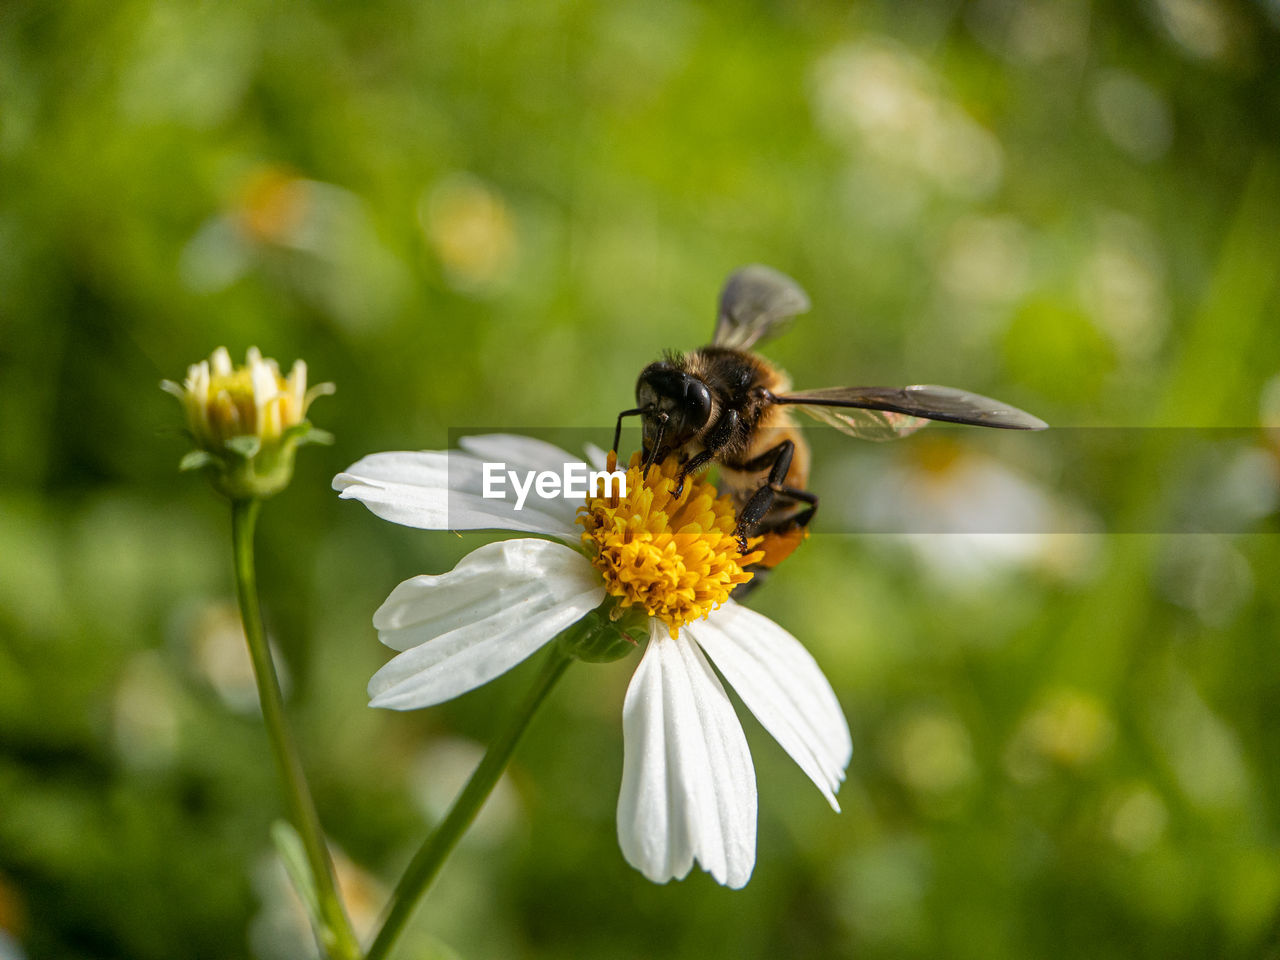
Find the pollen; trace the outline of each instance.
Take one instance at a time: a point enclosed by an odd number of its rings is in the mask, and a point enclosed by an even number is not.
[[[577,518],[584,528],[583,540],[595,566],[605,578],[607,592],[618,599],[620,608],[639,607],[666,624],[673,638],[684,623],[704,617],[728,599],[733,588],[752,579],[753,573],[744,568],[763,559],[763,551],[755,550],[760,538],[748,541],[749,553],[741,553],[735,532],[736,514],[730,498],[717,496],[716,488],[700,477],[686,477],[681,493],[674,492],[679,465],[675,457],[652,466],[644,477],[639,454],[634,455],[627,471],[626,495],[588,497]],[[612,453],[609,470],[615,466]]]

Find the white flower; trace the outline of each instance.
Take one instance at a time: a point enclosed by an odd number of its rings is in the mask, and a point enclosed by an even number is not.
[[[424,529],[509,529],[556,539],[509,539],[476,549],[447,574],[415,577],[400,584],[373,616],[381,641],[401,652],[373,676],[369,688],[373,705],[403,710],[430,706],[472,690],[515,666],[609,599],[620,607],[641,607],[649,613],[650,637],[623,704],[624,765],[617,821],[619,842],[627,861],[656,883],[686,876],[695,860],[722,885],[745,886],[755,863],[757,797],[753,765],[743,731],[716,670],[838,811],[836,795],[852,753],[850,734],[837,698],[809,652],[779,625],[727,598],[733,586],[749,578],[740,568],[758,554],[740,557],[732,533],[732,507],[704,481],[691,477],[677,498],[669,469],[662,464],[641,484],[637,467],[629,472],[628,496],[588,500],[579,519],[579,503],[531,494],[521,511],[513,499],[485,499],[481,494],[482,462],[502,461],[510,468],[560,471],[576,459],[550,444],[524,437],[492,435],[463,439],[463,451],[382,453],[366,457],[335,478],[334,488],[387,520]]]

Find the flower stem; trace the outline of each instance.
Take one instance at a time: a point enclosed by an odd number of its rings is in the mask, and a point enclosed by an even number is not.
[[[574,658],[566,644],[552,642],[550,652],[534,685],[511,718],[505,730],[491,744],[468,782],[445,817],[430,834],[410,863],[395,890],[384,922],[368,952],[366,960],[384,960],[389,954],[449,854],[472,822],[501,775],[534,714]]]
[[[283,790],[289,817],[301,838],[313,878],[325,929],[319,932],[323,949],[329,956],[343,960],[355,960],[360,957],[359,946],[336,889],[332,866],[316,809],[310,793],[296,746],[286,726],[283,700],[274,664],[266,640],[258,601],[253,544],[255,528],[261,501],[255,498],[232,501],[232,516],[234,566],[241,618],[254,670],[264,723]]]

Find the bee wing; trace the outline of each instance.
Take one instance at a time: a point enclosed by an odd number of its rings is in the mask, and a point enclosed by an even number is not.
[[[730,275],[721,293],[718,318],[713,339],[713,346],[747,350],[759,341],[780,332],[783,321],[809,310],[810,302],[807,294],[794,280],[778,271],[764,265],[751,265],[740,268]]]
[[[894,412],[857,408],[839,408],[815,405],[803,405],[798,408],[805,413],[855,438],[880,442],[908,436],[926,425],[928,420]]]
[[[913,385],[905,387],[851,387],[829,388],[798,392],[774,397],[777,403],[798,405],[802,411],[850,435],[864,439],[885,440],[909,435],[934,420],[1005,429],[1042,430],[1048,426],[1045,422],[1022,410],[984,396],[953,388],[933,385]]]

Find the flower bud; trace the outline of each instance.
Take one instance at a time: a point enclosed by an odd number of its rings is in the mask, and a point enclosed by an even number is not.
[[[322,383],[307,390],[305,362],[296,360],[288,376],[283,378],[275,360],[262,357],[256,346],[248,349],[244,366],[234,367],[226,348],[218,347],[208,360],[191,365],[183,384],[164,380],[161,388],[175,395],[183,405],[189,434],[197,447],[183,458],[179,469],[209,469],[217,489],[232,500],[270,497],[286,487],[291,479],[296,448],[305,443],[331,443],[330,435],[311,426],[305,415],[315,397],[334,392],[333,383]]]

